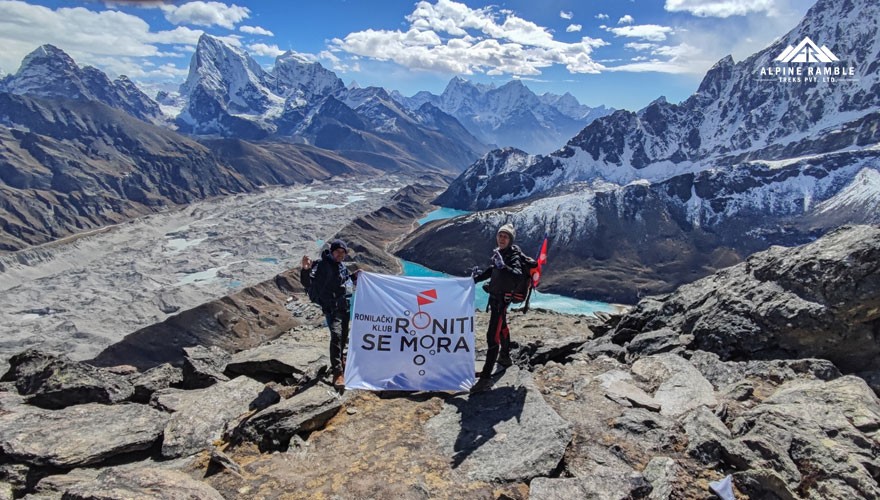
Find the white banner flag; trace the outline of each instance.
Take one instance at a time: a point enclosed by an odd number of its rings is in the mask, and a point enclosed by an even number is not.
[[[346,389],[425,391],[467,391],[474,383],[475,376],[474,307],[474,284],[471,278],[403,277],[360,272],[355,295],[345,375]]]

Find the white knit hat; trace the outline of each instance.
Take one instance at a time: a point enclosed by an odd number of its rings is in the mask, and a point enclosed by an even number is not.
[[[499,228],[497,232],[499,233],[503,232],[508,234],[511,239],[511,243],[514,239],[515,241],[516,233],[515,229],[512,224],[508,223],[503,225]]]

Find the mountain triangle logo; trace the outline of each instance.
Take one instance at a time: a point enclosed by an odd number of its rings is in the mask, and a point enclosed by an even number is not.
[[[806,37],[795,47],[788,45],[786,49],[777,57],[773,60],[785,63],[829,63],[839,61],[839,58],[834,54],[824,45],[821,47],[817,46],[809,37]]]

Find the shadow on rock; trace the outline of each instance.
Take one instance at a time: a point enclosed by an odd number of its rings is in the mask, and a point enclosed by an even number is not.
[[[515,418],[519,423],[525,403],[526,395],[526,387],[502,387],[471,395],[467,397],[456,397],[448,400],[447,404],[456,407],[461,416],[461,429],[453,447],[454,453],[452,462],[453,468],[457,468],[473,453],[490,440],[496,437],[497,433],[495,425]]]

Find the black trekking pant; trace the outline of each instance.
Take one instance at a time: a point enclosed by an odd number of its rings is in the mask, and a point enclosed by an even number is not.
[[[487,331],[487,343],[488,347],[486,360],[480,375],[481,379],[490,377],[493,371],[500,352],[501,356],[510,359],[510,334],[506,319],[507,310],[509,303],[503,295],[490,294],[489,298],[490,318],[489,325]]]
[[[334,377],[344,372],[344,365],[343,361],[348,340],[350,319],[348,310],[343,310],[337,309],[332,311],[325,311],[325,317],[330,333],[330,353],[331,371]]]

